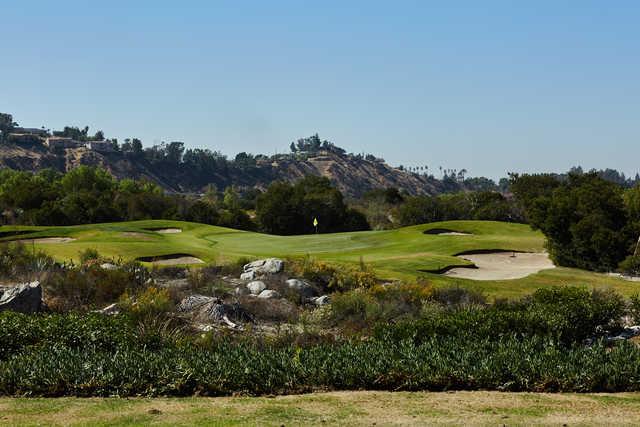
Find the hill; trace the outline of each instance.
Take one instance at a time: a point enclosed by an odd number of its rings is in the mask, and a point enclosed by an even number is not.
[[[194,262],[189,257],[195,257],[207,263],[218,263],[243,258],[276,257],[303,257],[308,255],[330,263],[357,265],[364,261],[379,277],[389,280],[397,279],[412,280],[422,277],[437,285],[446,286],[456,285],[481,290],[492,296],[513,297],[529,293],[540,287],[563,284],[612,287],[627,295],[637,291],[634,283],[605,275],[575,269],[561,268],[548,269],[513,280],[474,280],[439,274],[457,266],[472,267],[472,263],[456,256],[460,254],[502,251],[543,252],[544,237],[539,233],[531,230],[527,225],[484,221],[455,221],[436,223],[391,230],[296,236],[274,236],[194,223],[171,221],[138,221],[130,222],[62,227],[0,227],[2,241],[20,240],[43,249],[61,261],[76,259],[80,251],[89,248],[99,249],[100,253],[107,257],[144,260],[179,258],[178,262]],[[430,234],[433,230],[452,230],[456,233]],[[40,240],[51,237],[63,238],[56,240]]]
[[[381,160],[352,154],[324,151],[303,155],[255,156],[250,164],[224,160],[218,155],[213,165],[205,170],[188,162],[153,161],[144,155],[137,156],[124,151],[101,152],[83,146],[79,147],[51,150],[42,145],[1,144],[0,149],[0,167],[32,171],[51,168],[64,172],[80,165],[101,166],[120,179],[125,178],[146,179],[156,183],[169,192],[190,193],[202,192],[206,185],[213,184],[222,189],[232,185],[242,188],[256,188],[264,190],[271,182],[279,180],[292,182],[306,175],[324,176],[330,179],[343,194],[352,197],[358,197],[372,189],[395,187],[411,195],[439,193],[464,188],[453,180],[445,182],[423,174],[414,173],[392,167]]]

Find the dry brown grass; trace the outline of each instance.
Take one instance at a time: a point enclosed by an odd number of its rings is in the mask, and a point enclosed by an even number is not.
[[[640,425],[640,394],[627,393],[615,394],[554,394],[475,392],[435,393],[396,393],[367,391],[363,392],[344,392],[316,393],[304,395],[252,398],[247,397],[131,399],[80,399],[70,398],[48,399],[0,399],[0,424],[5,425],[248,425],[351,425],[355,426],[406,425],[410,426],[439,425]]]

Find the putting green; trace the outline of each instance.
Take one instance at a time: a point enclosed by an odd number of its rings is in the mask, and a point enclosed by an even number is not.
[[[308,255],[327,262],[357,265],[362,261],[375,270],[380,277],[387,279],[414,280],[419,277],[425,277],[437,286],[457,285],[478,289],[495,296],[517,296],[543,286],[566,284],[612,287],[627,295],[637,292],[638,284],[605,275],[573,269],[560,268],[545,270],[522,279],[482,282],[445,276],[426,272],[469,263],[454,256],[462,252],[484,250],[507,250],[533,252],[543,252],[544,237],[527,225],[485,221],[455,221],[427,224],[391,230],[296,236],[274,236],[188,222],[156,220],[57,227],[0,226],[0,241],[27,240],[28,244],[45,251],[60,261],[77,260],[80,251],[89,248],[97,249],[104,256],[128,260],[177,254],[197,257],[208,263],[223,263],[242,257],[302,257]],[[450,230],[466,234],[462,235],[440,234],[424,234],[434,228]],[[48,237],[73,238],[62,240],[41,240]],[[161,232],[169,228],[172,232]]]

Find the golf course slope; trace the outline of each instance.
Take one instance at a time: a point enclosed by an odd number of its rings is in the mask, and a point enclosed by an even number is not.
[[[218,264],[242,258],[276,257],[291,258],[308,256],[331,263],[359,265],[362,261],[381,278],[389,280],[415,280],[421,276],[437,286],[458,286],[475,288],[495,296],[517,296],[543,286],[568,284],[614,288],[624,294],[634,294],[638,285],[615,277],[567,268],[556,268],[548,261],[544,261],[544,238],[542,234],[531,229],[528,225],[486,221],[449,221],[388,230],[296,236],[276,236],[181,221],[150,220],[141,221],[54,227],[0,226],[0,241],[19,241],[47,252],[59,261],[78,260],[79,252],[89,248],[98,250],[101,255],[115,259],[136,260],[167,265],[195,265]],[[489,255],[503,263],[514,263],[517,258],[537,257],[535,266],[518,265],[519,273],[513,274],[513,266],[504,274],[492,275],[482,254]],[[478,261],[474,263],[474,257],[484,259],[485,263]],[[470,271],[471,275],[450,272]],[[434,229],[448,231],[432,233]]]

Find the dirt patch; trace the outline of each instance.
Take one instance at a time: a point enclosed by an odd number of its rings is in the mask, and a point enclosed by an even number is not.
[[[205,262],[198,258],[188,254],[169,254],[171,255],[166,255],[151,257],[141,257],[136,260],[144,262],[149,262],[155,265],[166,266],[176,265],[193,264],[202,264]]]
[[[471,235],[471,233],[455,231],[455,230],[446,229],[440,228],[435,228],[424,231],[424,234],[431,235],[457,236],[464,236]]]
[[[182,229],[176,228],[165,228],[161,229],[152,229],[149,231],[153,231],[160,234],[174,234],[181,233],[182,231]]]
[[[522,278],[546,269],[550,269],[555,267],[547,253],[533,253],[511,252],[499,251],[501,252],[468,254],[458,255],[459,258],[472,262],[474,265],[466,267],[455,267],[443,274],[450,277],[455,277],[474,280],[506,280]]]
[[[15,240],[16,242],[20,242],[24,244],[29,244],[33,243],[38,244],[68,243],[76,240],[75,238],[63,237],[50,237],[46,238],[41,238],[27,239]]]

